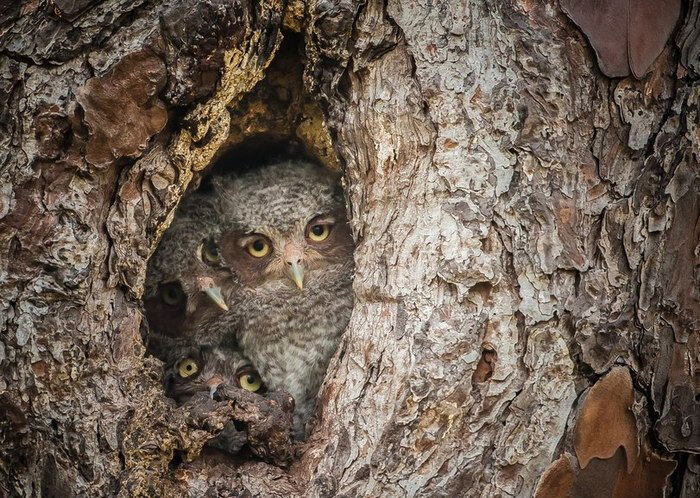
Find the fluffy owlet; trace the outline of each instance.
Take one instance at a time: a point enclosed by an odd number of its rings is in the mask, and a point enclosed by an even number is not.
[[[185,199],[171,225],[163,235],[161,242],[148,264],[144,303],[150,331],[148,339],[149,351],[163,360],[164,349],[178,343],[186,345],[218,344],[220,337],[212,335],[227,308],[220,284],[221,279],[230,279],[229,273],[216,266],[220,256],[212,240],[219,228],[215,210],[204,195],[194,194]]]
[[[172,353],[166,362],[165,372],[163,380],[166,394],[180,403],[185,401],[197,392],[208,391],[213,394],[218,386],[222,384],[239,387],[251,392],[263,393],[266,389],[259,375],[249,360],[237,350],[206,346],[181,349],[176,353]]]
[[[294,427],[297,437],[303,438],[306,424],[315,406],[315,399],[329,362],[348,323],[352,308],[353,241],[347,220],[342,191],[337,177],[324,169],[305,162],[285,162],[267,166],[244,174],[216,179],[214,197],[221,220],[221,235],[217,241],[222,264],[232,274],[226,320],[244,354],[252,361],[270,390],[285,389],[295,399]]]
[[[201,347],[183,348],[171,350],[165,369],[163,382],[166,394],[181,404],[191,399],[199,406],[203,405],[219,391],[224,391],[223,395],[227,400],[230,393],[229,387],[240,388],[251,393],[263,394],[266,389],[260,377],[248,359],[236,350],[205,346]],[[247,443],[254,443],[258,439],[253,432],[251,441],[247,433],[237,428],[235,421],[229,421],[217,436],[207,443],[208,447],[216,448],[232,454],[236,453]],[[257,449],[263,456],[269,452],[262,447]],[[198,393],[206,398],[192,399]],[[210,395],[204,395],[208,391]]]

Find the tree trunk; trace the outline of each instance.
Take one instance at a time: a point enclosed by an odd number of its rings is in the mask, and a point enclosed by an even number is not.
[[[699,1],[684,2],[675,31],[644,77],[610,78],[601,73],[600,56],[557,1],[365,2],[303,0],[35,1],[8,1],[0,9],[0,445],[0,493],[4,496],[684,496],[700,494],[700,130]],[[274,459],[205,459],[202,446],[247,408],[224,400],[206,409],[177,407],[162,394],[160,362],[145,356],[140,333],[144,268],[183,193],[228,149],[293,137],[319,163],[342,170],[357,248],[353,317],[322,388],[315,428],[290,467],[274,465]]]

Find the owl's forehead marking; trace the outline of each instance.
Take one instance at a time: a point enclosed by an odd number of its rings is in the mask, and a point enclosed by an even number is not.
[[[262,208],[258,211],[251,210],[243,207],[236,214],[234,221],[238,226],[246,232],[262,233],[269,235],[274,233],[281,234],[286,234],[300,229],[303,230],[308,222],[319,213],[319,208],[313,205],[309,205],[304,202],[286,202],[282,200],[270,202],[261,199],[255,202]],[[307,198],[307,202],[312,200]]]
[[[262,235],[266,237],[275,244],[282,239],[297,238],[303,233],[306,226],[305,222],[300,221],[289,226],[285,224],[279,224],[275,226],[252,224],[243,224],[236,226],[240,231],[246,234],[238,239],[237,243],[242,247],[254,241],[258,235]]]
[[[303,234],[308,223],[315,216],[311,216],[310,218],[305,217],[298,220],[290,220],[286,223],[277,222],[273,227],[269,224],[252,224],[246,223],[245,226],[241,226],[241,228],[245,233],[252,234],[258,234],[263,235],[274,241],[281,238],[291,238],[299,236]]]
[[[286,234],[301,229],[314,217],[337,209],[343,203],[338,190],[339,184],[331,174],[314,165],[306,164],[294,166],[280,164],[234,179],[226,197],[230,219],[235,228],[250,233],[259,233],[272,229],[279,233]]]

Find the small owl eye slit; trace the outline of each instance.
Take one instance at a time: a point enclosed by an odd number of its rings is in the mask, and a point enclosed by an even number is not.
[[[253,239],[245,245],[246,249],[250,255],[256,258],[262,258],[269,255],[271,249],[269,244],[265,238],[259,237]]]
[[[221,256],[220,252],[219,247],[215,240],[211,239],[207,239],[200,247],[200,257],[202,261],[210,265],[218,264],[221,260]]]
[[[181,378],[186,378],[192,376],[198,372],[199,368],[195,360],[187,358],[180,361],[177,365],[177,371]]]
[[[183,290],[181,286],[178,282],[172,282],[164,284],[161,288],[160,295],[162,300],[166,305],[171,306],[177,306],[183,303],[186,297]]]

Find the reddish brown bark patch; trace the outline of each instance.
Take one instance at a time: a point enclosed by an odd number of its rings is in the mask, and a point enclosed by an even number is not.
[[[77,98],[84,112],[84,121],[89,131],[89,137],[86,149],[86,160],[96,167],[105,168],[121,157],[136,159],[144,151],[150,138],[163,129],[167,121],[167,111],[162,101],[156,97],[165,85],[166,79],[166,67],[162,60],[153,54],[145,51],[128,54],[106,75],[89,79],[77,94]]]
[[[571,492],[574,482],[575,474],[569,454],[565,453],[548,467],[542,476],[535,491],[534,498],[570,498]]]
[[[575,427],[574,446],[578,462],[566,451],[546,469],[541,478],[534,497],[581,498],[590,496],[616,498],[648,498],[664,496],[666,480],[676,467],[675,460],[664,458],[652,452],[646,443],[640,448],[637,425],[632,409],[634,394],[632,380],[626,367],[619,367],[614,369],[592,387],[584,402]]]
[[[620,367],[612,370],[592,387],[584,403],[575,428],[574,448],[581,468],[585,468],[592,458],[606,459],[612,457],[621,445],[625,450],[627,461],[627,467],[630,472],[634,466],[634,462],[639,453],[636,422],[631,408],[634,400],[632,381],[627,368]]]
[[[677,463],[673,460],[665,459],[653,453],[646,448],[642,448],[640,457],[631,473],[621,471],[618,476],[618,480],[613,493],[613,498],[655,498],[664,496],[664,490],[667,478],[674,470]]]
[[[588,38],[596,54],[601,71],[609,77],[624,77],[631,74],[638,78],[642,78],[664,47],[676,24],[680,11],[680,0],[561,0],[561,6],[565,13],[575,22]]]
[[[666,480],[676,467],[676,462],[659,456],[644,447],[631,472],[626,471],[624,451],[620,446],[611,458],[605,459],[593,458],[585,469],[581,469],[569,453],[565,453],[550,465],[541,477],[534,498],[655,498],[664,496]]]
[[[492,377],[498,358],[497,352],[493,346],[489,344],[484,344],[482,348],[482,355],[472,377],[472,383],[475,384],[482,383],[488,380]]]

